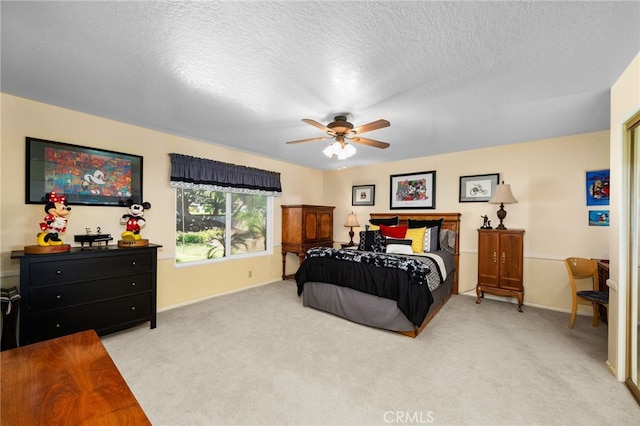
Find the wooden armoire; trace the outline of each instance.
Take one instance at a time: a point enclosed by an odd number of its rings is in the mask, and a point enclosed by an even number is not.
[[[300,262],[304,261],[308,249],[314,247],[333,247],[333,211],[335,207],[331,206],[305,205],[283,205],[282,208],[282,279],[292,278],[292,275],[286,275],[286,257],[287,253],[294,253],[298,255]]]
[[[478,229],[478,279],[476,287],[477,299],[476,303],[480,303],[485,292],[501,296],[516,297],[518,301],[518,309],[521,313],[524,295],[523,278],[523,242],[524,230]]]

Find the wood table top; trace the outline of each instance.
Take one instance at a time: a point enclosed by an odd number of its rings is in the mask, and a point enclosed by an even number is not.
[[[5,425],[34,425],[51,424],[78,425],[82,424],[101,425],[147,425],[151,424],[95,332],[90,330],[1,352],[0,424]]]

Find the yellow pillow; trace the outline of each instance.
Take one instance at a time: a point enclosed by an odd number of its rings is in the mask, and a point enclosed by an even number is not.
[[[373,231],[380,230],[380,229],[379,225],[369,225],[368,229],[369,231]]]
[[[413,228],[407,229],[405,237],[407,239],[412,239],[412,249],[414,253],[422,253],[424,245],[424,238],[426,230],[426,226],[422,228]]]

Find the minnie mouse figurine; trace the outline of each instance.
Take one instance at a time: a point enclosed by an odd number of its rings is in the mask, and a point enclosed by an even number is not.
[[[55,192],[45,193],[43,200],[45,202],[44,211],[48,214],[44,217],[44,221],[39,224],[41,231],[37,236],[38,245],[43,247],[52,246],[59,246],[63,245],[63,241],[59,238],[59,234],[66,232],[67,217],[72,209],[66,205],[66,197]]]
[[[122,240],[129,241],[141,240],[140,229],[147,223],[143,217],[145,209],[151,208],[151,204],[147,202],[144,202],[140,204],[136,204],[131,198],[125,201],[120,203],[128,207],[128,214],[123,215],[120,221],[120,225],[126,225],[126,231],[121,234]]]

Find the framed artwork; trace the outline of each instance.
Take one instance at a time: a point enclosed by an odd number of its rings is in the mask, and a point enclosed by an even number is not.
[[[495,173],[493,174],[462,176],[460,177],[459,192],[459,202],[488,202],[494,193],[499,181],[499,173]]]
[[[390,176],[390,209],[436,209],[436,195],[435,191],[436,187],[436,171],[426,171],[424,172],[410,173]]]
[[[373,206],[375,203],[375,185],[361,185],[357,186],[352,186],[352,206]]]
[[[25,203],[30,204],[42,204],[45,193],[53,191],[65,195],[67,204],[74,205],[121,206],[120,201],[131,198],[137,203],[142,203],[142,177],[143,157],[117,152],[27,137],[26,142],[26,186]]]
[[[586,194],[587,206],[598,205],[609,205],[609,183],[610,169],[605,170],[593,171],[586,171]]]
[[[609,226],[609,210],[589,210],[589,226]]]

